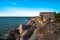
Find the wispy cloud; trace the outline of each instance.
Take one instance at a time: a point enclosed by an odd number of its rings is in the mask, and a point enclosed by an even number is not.
[[[0,11],[0,16],[38,16],[39,14],[39,12],[51,12],[52,10],[52,12],[56,10],[52,9],[45,8],[47,9],[43,8],[37,9],[33,9],[21,8],[4,8],[4,10],[2,11]]]
[[[6,9],[5,10],[5,11],[0,12],[0,16],[36,16],[36,12],[37,13],[35,10],[23,9],[19,8],[21,9],[12,8],[8,8]]]

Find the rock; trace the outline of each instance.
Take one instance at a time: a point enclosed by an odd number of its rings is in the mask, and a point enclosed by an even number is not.
[[[22,23],[18,28],[20,35],[26,30],[27,30],[32,26],[28,24],[23,25]]]
[[[57,35],[60,35],[59,33],[60,31],[59,32],[59,27],[54,23],[53,22],[55,18],[56,17],[54,17],[56,12],[42,12],[41,15],[34,18],[31,18],[27,24],[28,25],[24,25],[27,27],[23,27],[21,24],[20,30],[21,34],[22,34],[20,38],[22,38],[19,40],[58,40],[59,37],[60,39],[60,36]],[[27,30],[22,29],[25,28]],[[48,15],[48,13],[49,13],[49,14]],[[29,27],[28,28],[28,26],[29,26]]]
[[[60,27],[54,23],[53,22],[55,18],[56,17],[54,17],[56,12],[42,12],[41,15],[33,18],[30,18],[29,22],[28,23],[23,25],[24,24],[19,25],[18,30],[14,29],[9,32],[9,35],[8,35],[6,40],[60,40]],[[48,13],[49,13],[49,14],[48,15]]]
[[[31,27],[29,30],[25,30],[20,37],[22,38],[19,40],[27,40],[33,33],[35,29],[35,27]]]
[[[9,34],[6,34],[2,37],[4,37],[4,40],[16,40],[19,36],[19,31],[16,29],[15,28],[11,29],[8,33]]]
[[[23,32],[22,25],[23,24],[19,25],[18,29],[20,34],[20,36]]]
[[[58,32],[56,33],[53,32],[56,31],[58,29],[56,28],[57,26],[55,27],[56,24],[53,25],[53,23],[50,24],[49,22],[46,26],[43,27],[40,27],[40,29],[38,28],[37,30],[34,31],[33,35],[29,38],[29,40],[35,40],[35,39],[38,39],[38,40],[58,40],[58,35],[57,34],[58,34]],[[42,34],[44,35],[42,36]],[[54,28],[55,28],[55,29]],[[38,29],[39,29],[39,30]],[[53,30],[53,31],[52,31]],[[60,35],[60,34],[59,35]]]

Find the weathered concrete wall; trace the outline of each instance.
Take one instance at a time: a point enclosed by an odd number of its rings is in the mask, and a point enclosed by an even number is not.
[[[42,17],[48,19],[50,19],[48,18],[54,19],[55,17],[56,12],[40,12],[40,15],[44,16]]]

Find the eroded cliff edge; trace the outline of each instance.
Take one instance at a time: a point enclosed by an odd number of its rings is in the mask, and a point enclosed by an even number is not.
[[[55,16],[56,12],[40,12],[39,16],[34,17],[30,18],[29,22],[26,24],[20,24],[18,28],[19,29],[13,29],[9,32],[7,36],[5,36],[4,40],[60,40],[60,26],[55,23],[54,24]]]

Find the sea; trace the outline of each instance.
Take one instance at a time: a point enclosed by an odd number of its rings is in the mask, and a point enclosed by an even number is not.
[[[20,24],[26,24],[29,20],[30,17],[0,17],[0,37],[1,37],[5,34],[9,32],[12,28],[18,28]]]

